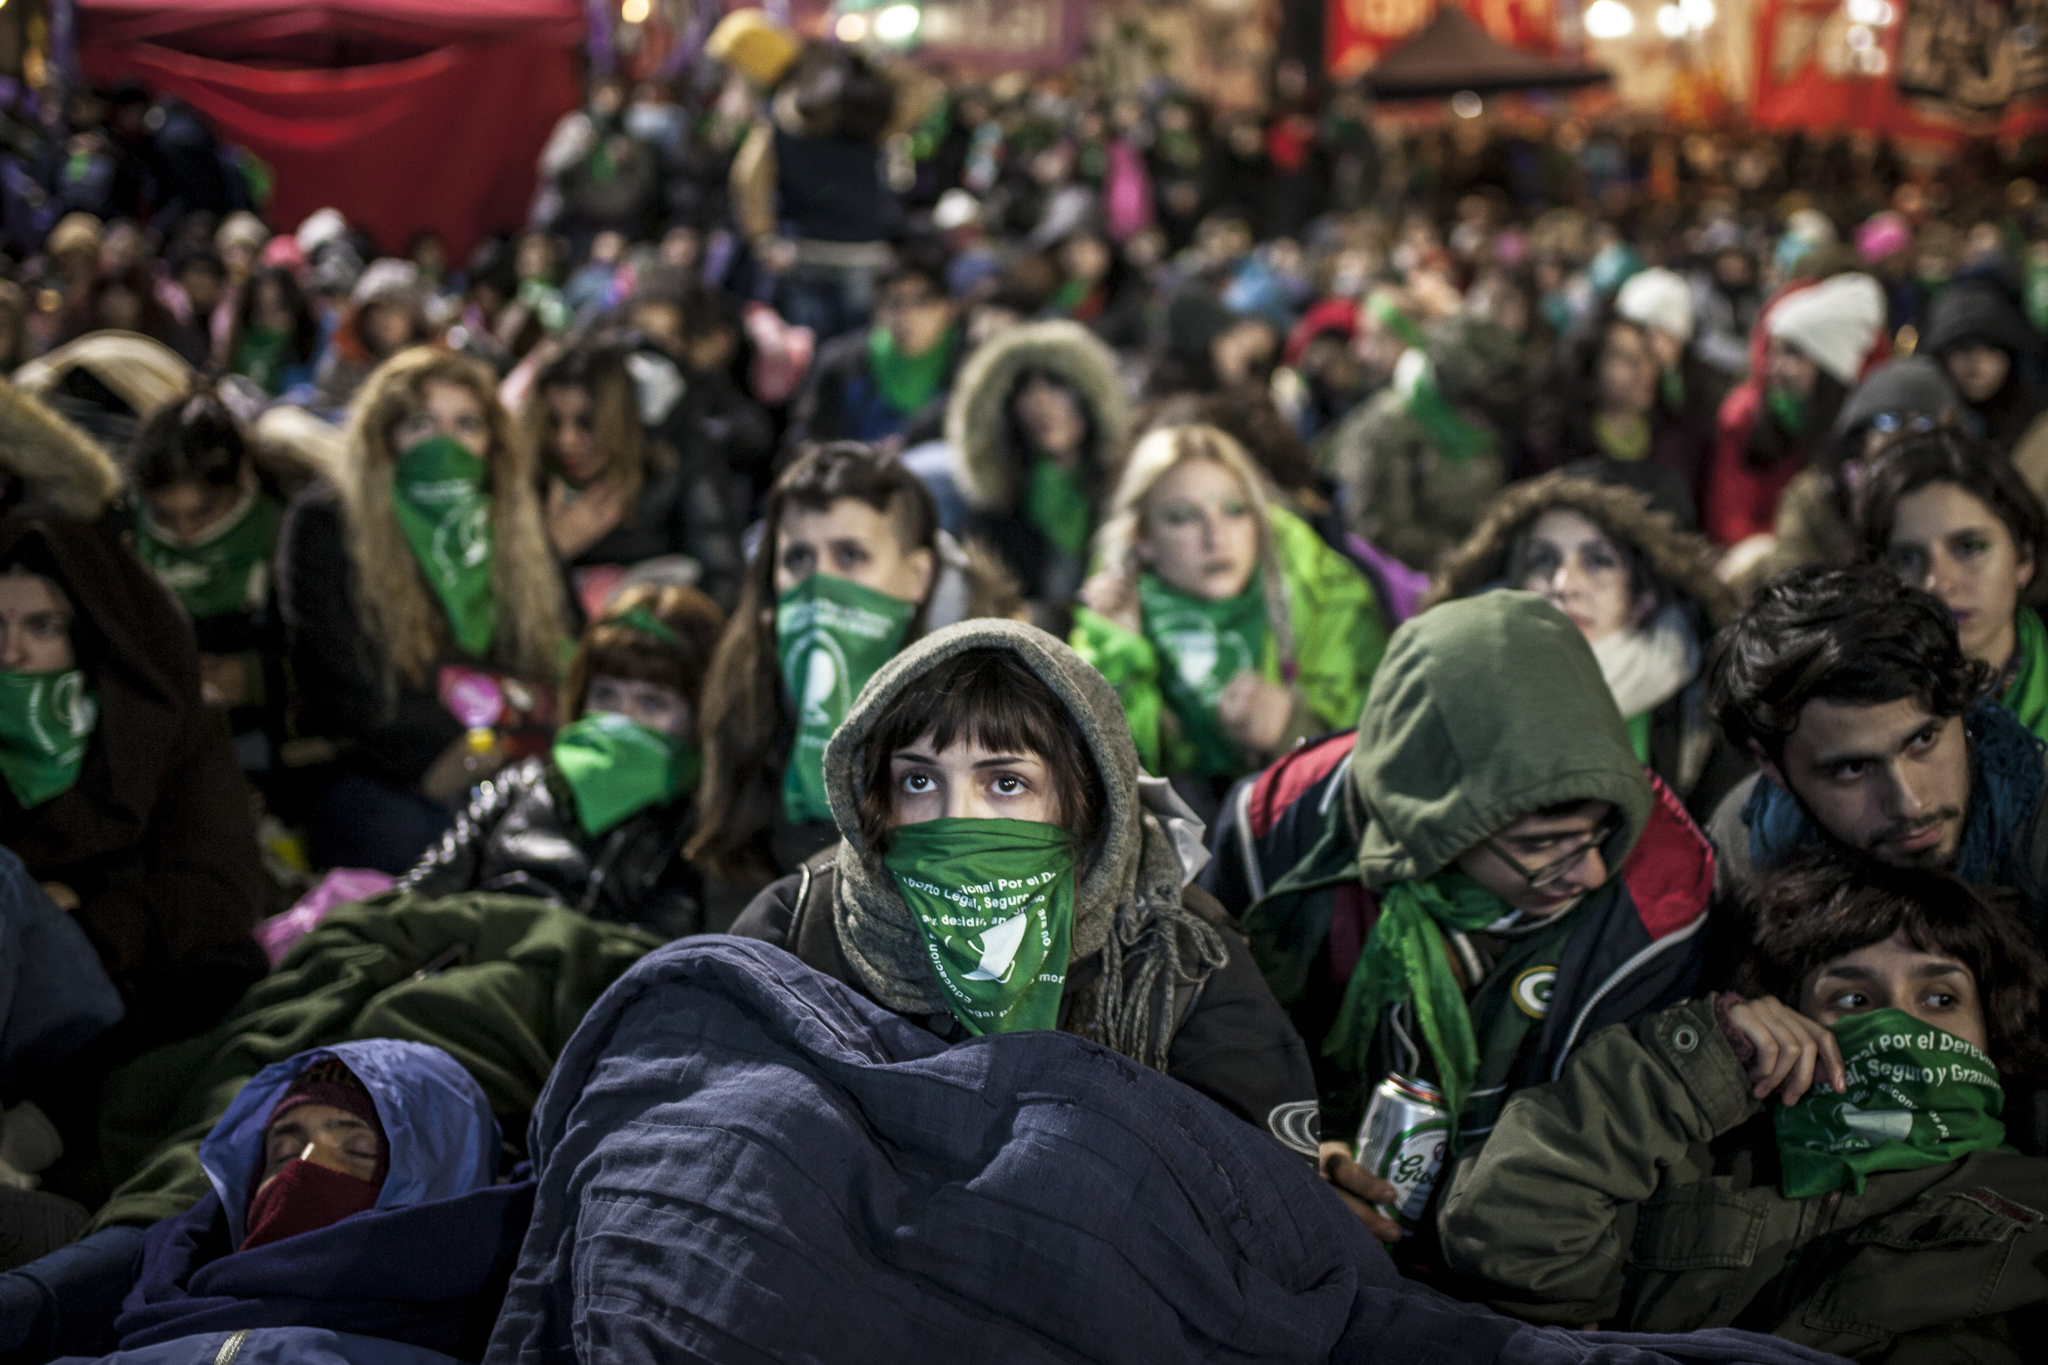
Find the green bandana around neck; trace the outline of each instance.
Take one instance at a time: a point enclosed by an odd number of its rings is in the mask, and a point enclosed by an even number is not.
[[[1626,417],[1617,422],[1601,415],[1594,417],[1593,432],[1596,442],[1603,453],[1617,460],[1631,462],[1641,461],[1649,452],[1652,439],[1651,425],[1647,419],[1640,417]]]
[[[1643,712],[1625,721],[1632,749],[1638,760],[1646,765],[1650,763],[1651,749],[1652,712]]]
[[[2048,740],[2048,631],[2033,608],[2021,605],[2015,615],[2016,640],[2015,655],[2017,666],[2012,683],[2000,699],[2001,704],[2038,737]]]
[[[1264,672],[1271,638],[1262,572],[1255,572],[1243,592],[1216,602],[1178,591],[1149,571],[1138,578],[1138,594],[1144,633],[1161,656],[1161,693],[1196,753],[1198,772],[1233,776],[1245,769],[1245,756],[1217,718],[1217,702],[1225,688],[1240,672]]]
[[[232,370],[248,378],[269,394],[277,394],[283,371],[288,337],[282,330],[252,326],[245,330],[238,344]]]
[[[1797,1105],[1778,1105],[1775,1120],[1785,1198],[1801,1199],[1844,1188],[1860,1195],[1871,1173],[1925,1169],[2004,1142],[2003,1091],[1995,1066],[1977,1046],[1895,1008],[1846,1017],[1830,1027],[1840,1046],[1848,1082],[1846,1093],[1835,1093],[1818,1082]]]
[[[446,615],[455,643],[465,654],[480,659],[488,656],[496,625],[490,495],[484,488],[486,463],[452,438],[441,435],[413,445],[400,457],[394,471],[393,498],[399,526]]]
[[[1077,470],[1042,455],[1032,457],[1023,507],[1025,520],[1056,548],[1067,555],[1078,558],[1085,555],[1093,522],[1093,504]]]
[[[600,836],[647,807],[668,804],[681,792],[694,786],[701,773],[701,754],[696,746],[679,742],[623,714],[594,711],[557,730],[551,752],[553,763],[574,796],[578,824],[592,837]]]
[[[779,597],[776,612],[777,653],[785,694],[795,713],[795,739],[783,782],[784,815],[793,825],[832,820],[824,785],[823,756],[827,742],[870,677],[899,650],[918,606],[840,578],[815,572]]]
[[[219,525],[193,538],[178,537],[160,527],[150,514],[146,499],[140,501],[136,512],[135,531],[137,554],[161,582],[175,593],[193,620],[200,621],[261,608],[268,589],[268,569],[279,519],[279,506],[251,485]]]
[[[1443,394],[1427,357],[1420,349],[1410,349],[1396,366],[1393,385],[1403,398],[1404,410],[1426,433],[1442,457],[1457,465],[1493,452],[1495,445],[1492,433],[1465,418]]]
[[[646,607],[636,607],[619,614],[604,618],[604,624],[624,626],[649,636],[667,645],[680,648],[682,643],[677,633],[656,617]]]
[[[956,342],[957,327],[949,327],[939,342],[921,355],[908,355],[900,350],[893,334],[887,327],[875,326],[868,335],[868,355],[870,372],[887,406],[897,415],[907,417],[922,411],[943,385]]]
[[[1055,825],[1008,819],[942,818],[895,828],[883,859],[915,920],[935,976],[955,1018],[974,1035],[1056,1028],[1068,963],[1074,914],[1074,863],[1071,837]]]
[[[1444,933],[1479,931],[1511,914],[1511,906],[1468,875],[1452,868],[1427,879],[1396,882],[1380,898],[1380,917],[1374,925],[1348,983],[1334,1026],[1324,1042],[1322,1052],[1368,1080],[1372,1041],[1384,1009],[1411,999],[1418,1025],[1435,1065],[1449,1111],[1455,1117],[1463,1113],[1479,1064],[1478,1045],[1465,996],[1449,961]]]
[[[81,669],[55,673],[0,672],[0,772],[21,808],[31,809],[65,792],[76,783],[98,718],[96,700]]]
[[[1799,436],[1804,432],[1806,416],[1806,401],[1784,390],[1772,388],[1767,390],[1765,400],[1770,416],[1786,435]]]

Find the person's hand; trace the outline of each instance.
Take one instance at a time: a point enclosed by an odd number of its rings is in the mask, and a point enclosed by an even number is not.
[[[1142,625],[1138,601],[1133,583],[1121,574],[1099,573],[1092,576],[1083,584],[1080,594],[1081,604],[1113,625],[1134,634],[1141,633]]]
[[[618,487],[606,478],[577,494],[563,480],[557,479],[551,483],[545,511],[546,526],[550,541],[559,557],[566,561],[574,559],[595,545],[620,523],[625,510],[623,497]]]
[[[1222,726],[1239,745],[1257,754],[1269,755],[1278,749],[1293,710],[1294,696],[1286,686],[1268,681],[1248,670],[1233,678],[1218,698],[1217,715]]]
[[[1753,1096],[1761,1100],[1776,1090],[1785,1105],[1795,1104],[1819,1078],[1839,1093],[1846,1091],[1846,1075],[1838,1041],[1831,1031],[1768,995],[1752,1001],[1737,1004],[1727,1010],[1727,1021],[1756,1047],[1756,1057],[1747,1070]]]
[[[248,658],[242,655],[211,655],[201,654],[200,663],[203,701],[229,709],[245,704],[251,695],[248,672]]]
[[[75,912],[81,904],[79,896],[68,884],[57,882],[42,882],[41,887],[53,903],[61,910],[67,913]]]
[[[1325,1141],[1320,1144],[1318,1164],[1319,1172],[1378,1241],[1391,1245],[1404,1236],[1399,1225],[1372,1206],[1378,1204],[1395,1204],[1400,1194],[1391,1183],[1372,1175],[1353,1159],[1349,1145],[1340,1141]]]
[[[429,767],[420,784],[421,794],[438,804],[452,808],[459,804],[472,787],[496,774],[508,762],[508,755],[494,735],[491,747],[480,751],[472,748],[466,733],[444,750]]]

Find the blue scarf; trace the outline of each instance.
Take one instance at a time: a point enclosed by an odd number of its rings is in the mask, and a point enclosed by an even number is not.
[[[2017,833],[2032,826],[2043,789],[2043,742],[1991,698],[1979,698],[1964,715],[1972,768],[1969,809],[1953,872],[1966,883],[1978,886],[2011,881],[2004,874]],[[1759,778],[1740,815],[1749,832],[1750,861],[1755,868],[1768,868],[1806,848],[1825,844],[1828,839],[1793,795],[1767,777]]]

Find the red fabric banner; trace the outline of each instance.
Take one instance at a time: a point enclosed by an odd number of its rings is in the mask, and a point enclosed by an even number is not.
[[[80,65],[87,79],[100,86],[131,78],[184,99],[208,117],[224,140],[244,146],[271,165],[277,178],[269,218],[286,231],[319,207],[332,205],[374,234],[382,251],[395,254],[419,229],[439,230],[458,260],[485,230],[511,229],[523,222],[534,190],[539,151],[556,121],[582,98],[573,47],[582,34],[582,12],[574,0],[356,0],[352,3],[287,7],[274,0],[205,0],[184,4],[127,0],[87,0],[81,6]],[[342,60],[372,51],[385,59],[315,69],[297,63],[324,50]]]
[[[1349,80],[1369,70],[1382,54],[1422,27],[1436,11],[1437,0],[1326,0],[1326,64],[1332,76]],[[1555,0],[1457,0],[1493,39],[1528,50],[1553,54],[1557,48],[1557,14]]]

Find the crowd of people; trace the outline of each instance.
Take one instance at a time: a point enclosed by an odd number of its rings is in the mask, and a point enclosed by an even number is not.
[[[2048,803],[2048,207],[2009,147],[1970,146],[1929,177],[1877,139],[1681,133],[1513,114],[1409,128],[1281,63],[1265,114],[1217,113],[1172,87],[950,78],[737,11],[674,85],[599,79],[546,143],[530,224],[452,261],[440,235],[379,243],[337,210],[266,224],[240,159],[174,100],[76,98],[64,151],[14,138],[0,307],[0,1137],[0,1362],[1051,1359],[1755,1361],[2021,1361],[2048,1309]],[[1389,1145],[1371,1135],[1395,1103],[1423,1116]]]

